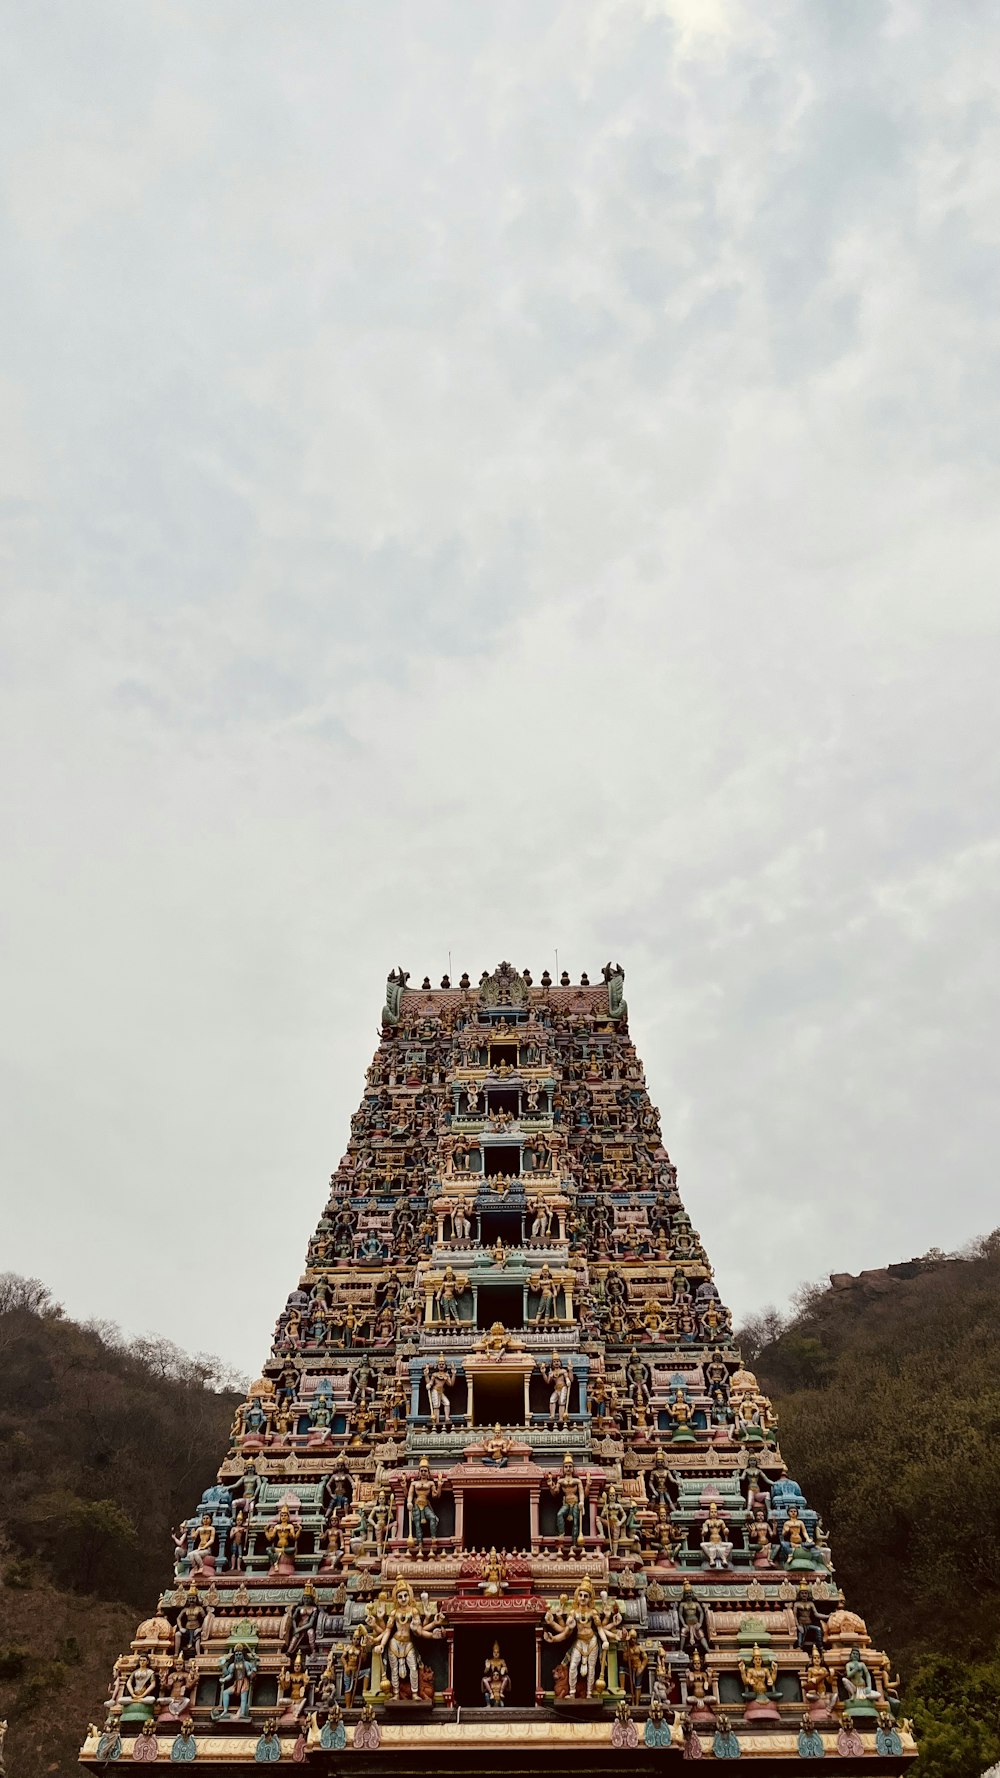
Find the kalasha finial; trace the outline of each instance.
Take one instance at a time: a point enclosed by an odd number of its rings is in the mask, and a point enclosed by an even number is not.
[[[561,975],[560,980],[560,985],[564,987],[570,986],[570,978],[568,972],[564,970]]]

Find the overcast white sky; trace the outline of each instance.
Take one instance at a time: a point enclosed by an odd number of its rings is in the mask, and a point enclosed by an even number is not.
[[[992,0],[524,0],[301,0],[281,8],[260,0],[23,0],[5,15],[0,478],[3,497],[3,1222],[0,1265],[43,1276],[74,1314],[109,1316],[256,1369],[321,1207],[376,1038],[386,972],[518,966],[625,964],[632,1027],[688,1204],[737,1316],[811,1278],[956,1244],[997,1224],[998,540],[1000,13]]]

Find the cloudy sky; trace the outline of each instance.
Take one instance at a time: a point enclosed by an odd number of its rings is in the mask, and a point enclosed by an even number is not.
[[[1,1265],[44,1277],[73,1313],[157,1331],[255,1370],[322,1204],[377,1035],[386,969],[476,974],[500,960],[595,973],[610,954],[625,963],[632,1027],[689,1207],[737,1317],[833,1269],[855,1270],[960,1242],[997,1224],[998,718],[1000,14],[990,0],[401,0],[22,1],[6,14],[0,363],[2,535],[3,1129]]]

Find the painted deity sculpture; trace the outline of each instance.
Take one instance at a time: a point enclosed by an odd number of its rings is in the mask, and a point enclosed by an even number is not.
[[[572,1372],[562,1361],[557,1353],[553,1352],[550,1366],[542,1370],[543,1381],[550,1388],[549,1411],[551,1420],[562,1425],[568,1420]]]
[[[498,1642],[494,1641],[492,1651],[485,1662],[481,1686],[484,1700],[488,1708],[506,1708],[511,1690],[511,1682],[507,1664],[501,1655]]]
[[[451,1422],[451,1402],[448,1390],[454,1386],[457,1374],[454,1366],[446,1364],[443,1354],[439,1354],[437,1362],[434,1366],[425,1366],[423,1372],[430,1408],[432,1425],[435,1429],[440,1425],[449,1426]]]
[[[589,1580],[584,1580],[575,1588],[570,1608],[561,1615],[564,1621],[559,1629],[542,1631],[544,1638],[551,1643],[570,1642],[567,1677],[569,1699],[575,1699],[578,1681],[584,1681],[586,1698],[591,1698],[597,1685],[600,1656],[608,1643],[595,1606],[594,1590]]]
[[[779,1714],[773,1701],[777,1694],[775,1690],[778,1674],[777,1663],[766,1662],[759,1646],[755,1643],[750,1663],[742,1659],[739,1662],[739,1673],[746,1705],[744,1715],[748,1721],[780,1720]]]
[[[549,1492],[560,1498],[561,1503],[556,1515],[556,1522],[558,1535],[582,1542],[583,1514],[587,1490],[586,1478],[581,1478],[576,1475],[572,1453],[565,1452],[562,1470],[558,1476],[550,1475],[545,1478]]]
[[[410,1528],[410,1539],[421,1545],[427,1536],[432,1540],[437,1538],[439,1526],[439,1517],[432,1504],[440,1497],[442,1485],[440,1479],[431,1473],[428,1458],[422,1456],[417,1473],[411,1480],[407,1494],[407,1506]]]
[[[218,1704],[212,1711],[213,1719],[218,1720],[231,1714],[245,1720],[249,1717],[252,1685],[258,1666],[258,1660],[254,1647],[249,1643],[235,1641],[233,1645],[219,1660],[220,1687]]]
[[[399,1579],[394,1589],[387,1623],[379,1644],[379,1651],[387,1655],[392,1697],[398,1700],[403,1679],[409,1684],[411,1697],[415,1700],[419,1697],[419,1669],[414,1638],[441,1637],[444,1627],[436,1613],[426,1613],[405,1580]]]

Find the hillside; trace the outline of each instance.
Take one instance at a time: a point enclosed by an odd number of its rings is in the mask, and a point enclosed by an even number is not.
[[[0,1276],[0,1492],[3,1534],[0,1540],[0,1716],[9,1718],[5,1763],[14,1778],[71,1770],[82,1733],[106,1693],[111,1664],[133,1634],[136,1617],[152,1608],[169,1572],[170,1531],[215,1474],[240,1392],[212,1359],[187,1357],[167,1341],[124,1341],[113,1327],[84,1327],[68,1319],[37,1281]]]
[[[939,1254],[802,1293],[800,1312],[786,1324],[765,1315],[742,1332],[748,1359],[779,1408],[781,1446],[791,1471],[831,1531],[839,1579],[876,1638],[900,1665],[917,1726],[939,1725],[924,1741],[920,1778],[976,1778],[1000,1753],[1000,1280],[1000,1231],[961,1257]]]

